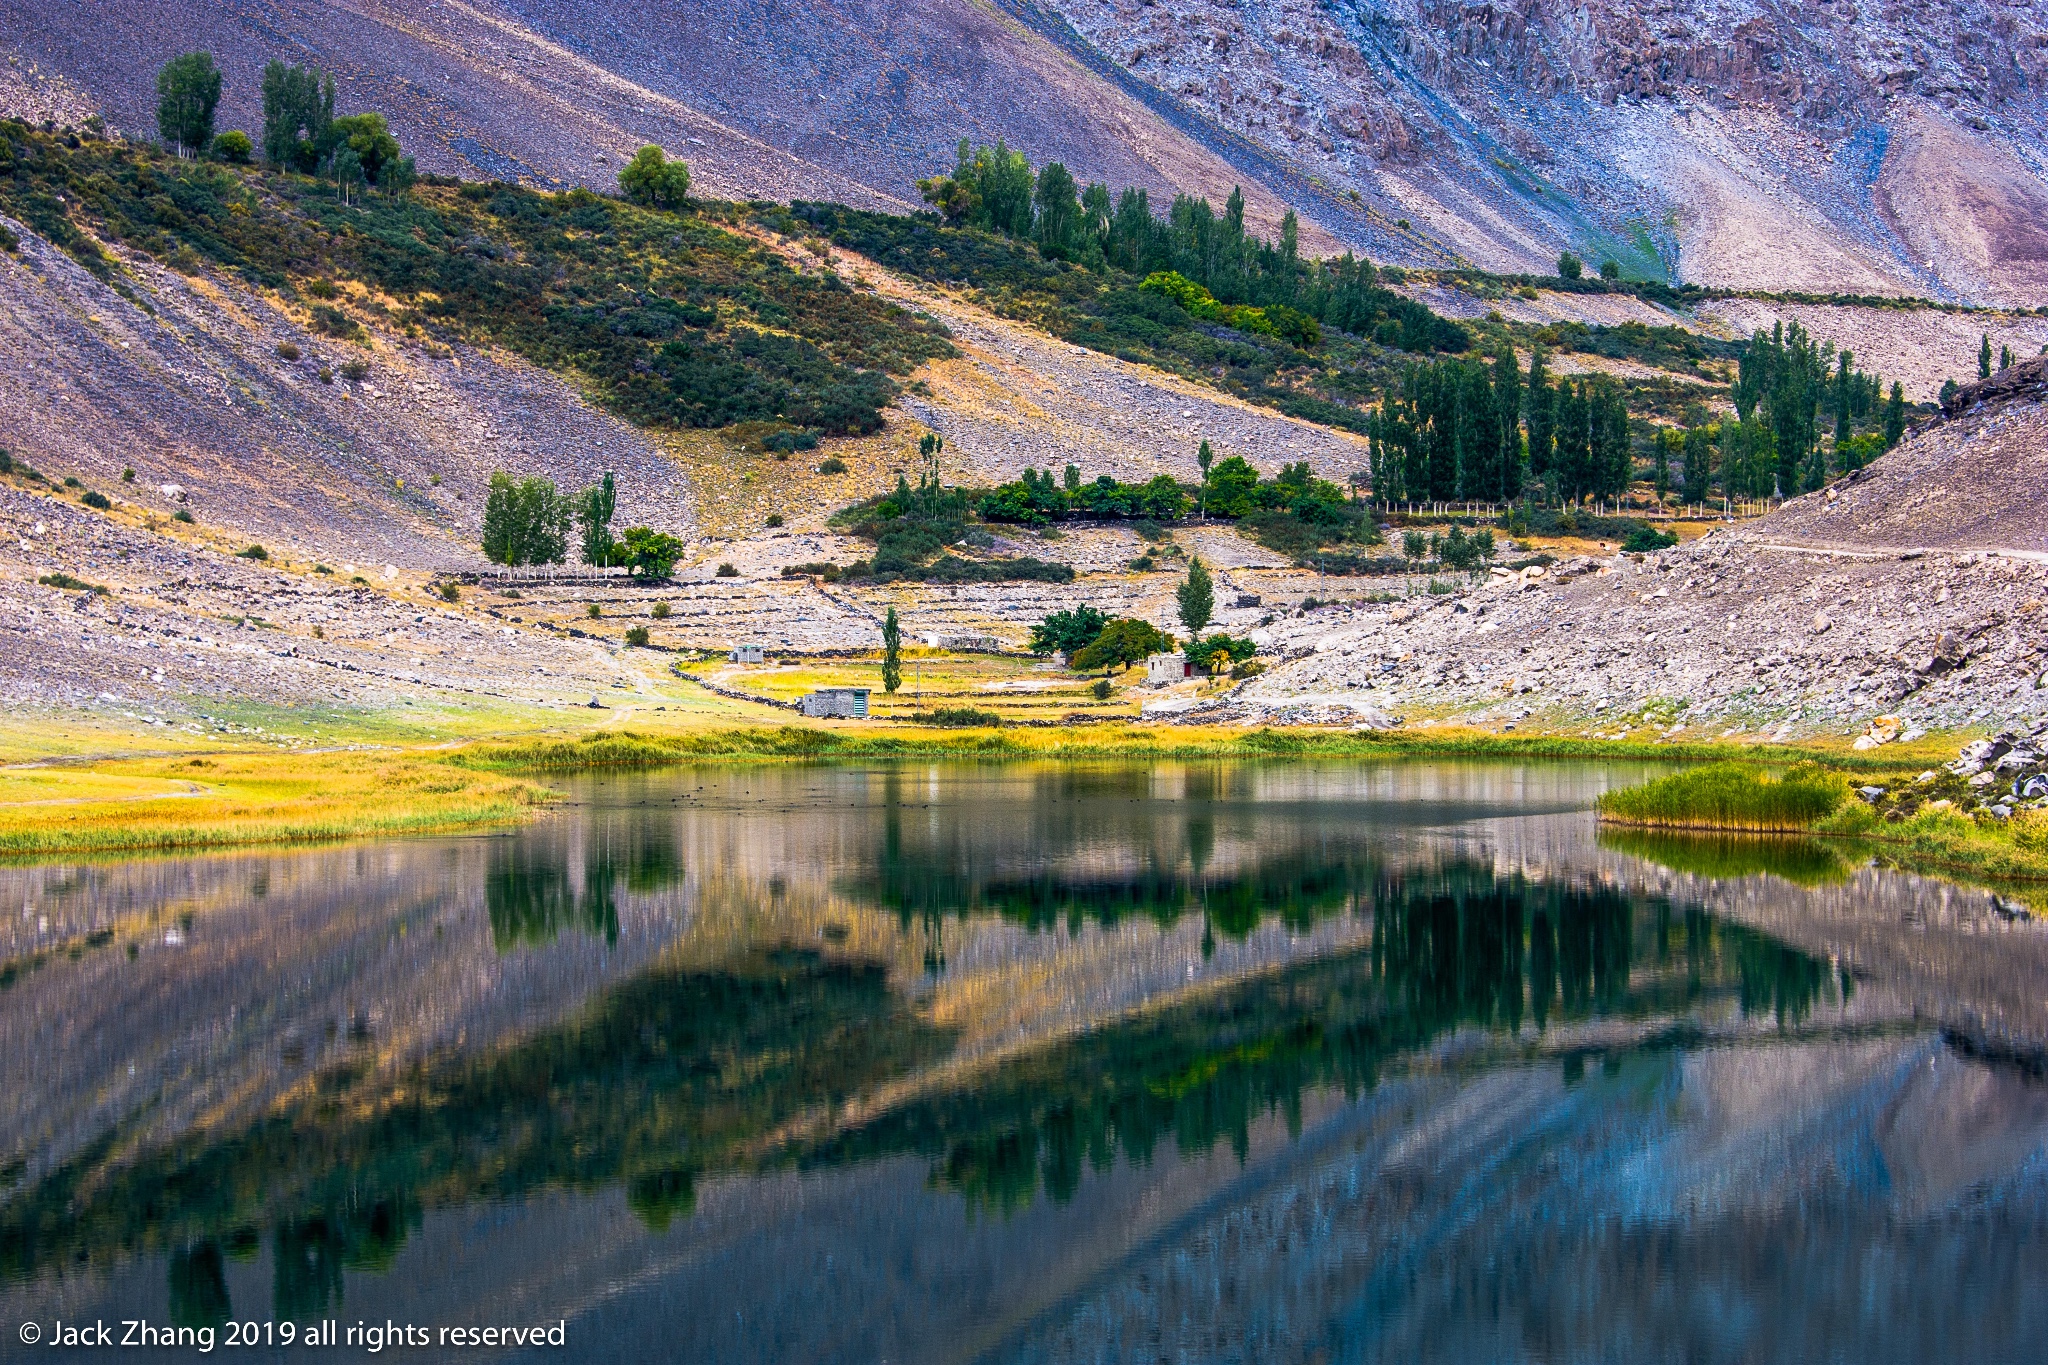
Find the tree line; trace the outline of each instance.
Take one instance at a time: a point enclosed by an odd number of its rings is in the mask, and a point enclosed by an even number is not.
[[[1300,252],[1298,216],[1289,208],[1282,218],[1277,240],[1268,241],[1246,228],[1243,190],[1235,187],[1219,214],[1205,197],[1177,194],[1164,216],[1156,214],[1147,190],[1130,186],[1115,196],[1104,182],[1080,186],[1062,163],[1050,161],[1035,171],[1027,159],[999,140],[995,147],[976,147],[962,138],[952,173],[918,181],[924,200],[951,226],[976,228],[1035,243],[1041,255],[1098,271],[1115,270],[1142,278],[1173,275],[1200,288],[1201,296],[1175,285],[1167,290],[1189,313],[1201,318],[1208,304],[1253,309],[1276,323],[1271,332],[1299,344],[1314,344],[1314,334],[1289,314],[1412,352],[1463,351],[1471,342],[1465,328],[1382,286],[1374,264],[1349,252],[1339,257],[1305,259]]]
[[[507,566],[565,563],[573,527],[582,563],[595,567],[623,566],[647,578],[667,578],[685,549],[677,537],[642,526],[631,527],[615,538],[611,529],[616,509],[616,484],[611,471],[573,497],[563,495],[552,481],[539,477],[517,478],[501,470],[490,477],[480,543],[487,560]]]
[[[274,59],[265,66],[261,86],[263,123],[260,146],[265,160],[273,166],[332,179],[345,200],[370,185],[392,194],[404,194],[418,179],[413,159],[405,155],[382,114],[371,112],[336,116],[334,80],[314,66],[298,67]],[[182,158],[205,154],[219,161],[249,163],[257,146],[242,130],[214,131],[217,111],[225,80],[209,52],[197,51],[172,58],[157,73],[158,129],[164,143]]]
[[[1736,412],[1716,420],[1697,407],[1683,427],[1647,430],[1639,447],[1622,384],[1605,375],[1551,378],[1545,348],[1534,346],[1526,372],[1510,344],[1502,342],[1493,357],[1411,363],[1382,396],[1368,423],[1368,475],[1377,501],[1515,502],[1538,480],[1546,497],[1561,502],[1620,496],[1637,478],[1639,456],[1648,456],[1651,480],[1659,497],[1676,490],[1688,502],[1701,502],[1716,492],[1735,499],[1786,496],[1823,487],[1830,477],[1860,469],[1903,437],[1907,410],[1902,385],[1855,368],[1853,352],[1818,342],[1796,322],[1755,333],[1743,350],[1730,394]]]

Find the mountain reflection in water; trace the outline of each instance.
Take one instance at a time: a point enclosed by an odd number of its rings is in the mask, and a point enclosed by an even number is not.
[[[590,784],[563,819],[506,837],[439,845],[442,900],[407,951],[513,973],[560,1004],[495,1025],[482,1004],[438,1042],[383,1003],[251,1111],[164,1130],[143,1104],[69,1146],[11,1151],[0,1209],[0,1312],[17,1317],[156,1311],[173,1322],[423,1315],[458,1298],[570,1320],[579,1354],[707,1359],[1231,1359],[1932,1358],[2019,1359],[2044,1322],[2048,1090],[2026,1070],[1950,1044],[1906,994],[1705,906],[1741,886],[1783,908],[1814,892],[1749,874],[1755,851],[1599,847],[1580,807],[1606,777],[1465,767],[1387,773],[1233,767],[681,774]],[[49,958],[0,999],[3,1012],[112,953]],[[280,855],[261,874],[266,910],[304,884]],[[1967,1293],[1922,1292],[1926,1266],[1976,1277]]]

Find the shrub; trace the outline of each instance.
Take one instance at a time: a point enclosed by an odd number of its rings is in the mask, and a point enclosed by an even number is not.
[[[622,192],[629,201],[644,206],[671,210],[683,207],[687,197],[690,181],[689,167],[682,161],[669,162],[661,147],[648,145],[640,148],[633,159],[619,173],[619,184]]]
[[[172,518],[175,521],[187,524],[191,524],[195,521],[188,509],[180,508],[173,513]]]
[[[1570,252],[1563,252],[1558,259],[1557,272],[1559,277],[1568,280],[1579,280],[1583,272],[1583,264],[1579,258]]]
[[[1105,677],[1096,681],[1090,689],[1091,694],[1098,700],[1105,700],[1111,695],[1112,685],[1109,679]]]
[[[361,358],[351,358],[343,363],[341,370],[342,375],[352,382],[361,382],[366,378],[369,372],[369,364]]]
[[[721,578],[738,577],[738,572],[735,566],[730,562],[721,562],[715,572],[715,576]]]
[[[600,605],[596,603],[590,603],[586,609],[586,614],[589,619],[597,619],[601,617],[602,613]]]
[[[103,494],[95,490],[87,490],[82,496],[81,500],[84,505],[99,510],[109,510],[111,506],[110,500]]]
[[[250,164],[253,152],[253,142],[247,134],[239,130],[229,130],[216,135],[210,146],[210,155],[216,160],[239,165]]]
[[[315,298],[331,301],[338,296],[338,290],[332,282],[323,278],[311,280],[305,287],[305,292]]]
[[[941,707],[914,717],[916,723],[947,728],[967,728],[1000,726],[1004,719],[997,713],[966,706],[956,707]]]
[[[37,583],[65,590],[82,591],[97,595],[107,595],[109,591],[106,587],[81,580],[63,572],[55,572],[38,578]]]
[[[646,626],[634,626],[627,630],[624,637],[626,644],[633,647],[645,647],[649,645],[650,633]]]
[[[332,384],[334,379],[334,374],[332,368],[325,366],[321,366],[317,371],[317,377],[322,384]]]
[[[123,482],[132,484],[135,480],[136,472],[132,467],[127,467],[123,469],[121,477]]]
[[[270,558],[267,551],[261,544],[251,544],[243,549],[235,552],[235,557],[245,558],[254,561],[266,561]]]
[[[772,513],[765,519],[765,525],[769,528],[781,528],[784,524],[784,517],[779,513]]]
[[[454,603],[460,600],[460,588],[456,583],[449,581],[441,584],[438,589],[438,593],[443,600],[450,603]]]
[[[1620,276],[1620,264],[1611,258],[1603,261],[1600,267],[1600,275],[1603,280],[1618,280]]]
[[[278,358],[290,362],[297,361],[301,356],[300,350],[294,343],[287,341],[278,344],[275,351]]]
[[[1675,533],[1661,533],[1647,524],[1638,524],[1624,539],[1621,546],[1623,551],[1634,553],[1650,553],[1678,544],[1678,538]]]
[[[14,472],[15,464],[11,452],[4,448],[0,448],[0,474],[9,474]]]
[[[671,605],[667,600],[654,602],[650,614],[654,619],[661,620],[668,619],[671,614]]]
[[[834,475],[846,473],[848,467],[845,462],[836,456],[825,458],[818,467],[818,473],[825,475]]]

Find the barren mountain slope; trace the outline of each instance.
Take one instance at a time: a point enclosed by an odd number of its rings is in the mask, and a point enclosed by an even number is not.
[[[1483,265],[1540,269],[1567,243],[1613,253],[1636,268],[1709,283],[1781,288],[1947,290],[1971,299],[2036,302],[2048,288],[2048,235],[2042,228],[2048,165],[2048,24],[2028,0],[1814,4],[1533,0],[1510,6],[1447,4],[1432,0],[1342,6],[1290,0],[1051,0],[1079,35],[1161,90],[1386,212],[1411,218]]]
[[[1660,553],[1570,562],[1538,574],[1501,576],[1462,596],[1338,609],[1280,621],[1268,647],[1296,657],[1195,717],[1395,715],[1420,706],[1535,732],[1551,727],[1673,727],[1693,737],[1768,731],[1784,736],[1858,733],[1876,715],[1890,713],[1922,727],[2004,724],[2048,714],[2042,611],[2048,583],[2048,517],[2041,491],[2048,413],[2038,396],[1927,425],[1870,467],[1861,479],[1792,501],[1781,512]]]
[[[45,240],[13,223],[22,248],[0,259],[0,441],[52,478],[73,477],[169,516],[181,505],[201,523],[274,547],[296,547],[310,557],[419,568],[482,563],[476,547],[486,484],[494,468],[543,474],[572,489],[613,468],[625,490],[619,512],[632,521],[687,533],[693,518],[687,478],[640,431],[590,407],[561,380],[510,357],[471,354],[443,359],[381,339],[371,348],[317,338],[275,297],[218,274],[180,275],[139,256],[125,257],[132,301],[94,278]],[[368,362],[365,379],[352,383],[340,370],[349,359]],[[295,362],[276,354],[287,343],[301,350]],[[124,467],[137,471],[133,484],[119,481]]]
[[[172,54],[208,47],[226,72],[222,126],[260,127],[260,70],[269,58],[315,63],[336,75],[341,108],[384,110],[423,168],[474,177],[612,186],[622,157],[652,141],[689,160],[702,191],[729,198],[822,199],[900,210],[917,202],[914,180],[950,165],[957,138],[1006,139],[1038,161],[1061,158],[1081,177],[1207,194],[1220,203],[1236,182],[1248,186],[1252,218],[1270,233],[1284,208],[1252,164],[1234,165],[1191,131],[1177,128],[998,11],[971,0],[921,0],[911,7],[866,0],[801,5],[764,0],[209,0],[190,5],[157,0],[0,0],[0,32],[27,59],[65,74],[94,97],[114,125],[141,136],[154,133],[153,73]],[[1311,244],[1335,245],[1309,225]]]

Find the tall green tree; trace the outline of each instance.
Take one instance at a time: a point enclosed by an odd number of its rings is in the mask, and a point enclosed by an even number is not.
[[[1980,379],[1990,378],[1992,371],[1992,350],[1988,332],[1982,335],[1978,357],[1978,373]]]
[[[1037,211],[1035,237],[1043,254],[1058,259],[1071,259],[1081,254],[1081,206],[1078,201],[1076,183],[1064,165],[1056,161],[1047,163],[1038,173],[1035,192]]]
[[[330,162],[330,173],[337,186],[337,193],[344,203],[349,203],[366,183],[366,173],[361,159],[353,149],[345,145],[336,150]]]
[[[1704,425],[1693,425],[1685,431],[1683,441],[1682,497],[1688,503],[1703,503],[1708,495],[1712,473],[1712,430]]]
[[[193,156],[205,149],[213,139],[216,109],[222,93],[223,79],[209,52],[199,51],[175,57],[160,69],[156,83],[158,98],[157,120],[160,136],[181,157]]]
[[[1855,388],[1852,366],[1853,355],[1849,349],[1843,349],[1838,353],[1833,402],[1835,421],[1834,438],[1838,445],[1850,439],[1853,433],[1853,408]]]
[[[1192,635],[1198,635],[1213,618],[1215,601],[1212,576],[1200,557],[1191,558],[1187,576],[1176,592],[1179,619]]]
[[[332,77],[324,77],[317,68],[291,66],[275,59],[266,65],[261,87],[264,117],[262,142],[265,159],[274,165],[312,173],[328,153],[333,125],[334,89]]]
[[[887,611],[883,627],[883,656],[881,670],[883,686],[886,693],[893,694],[901,685],[901,631],[896,609],[892,606]]]
[[[1497,349],[1493,374],[1493,389],[1498,437],[1498,453],[1495,464],[1496,482],[1489,501],[1511,502],[1520,496],[1523,479],[1524,443],[1521,424],[1523,400],[1521,372],[1512,344],[1504,340]]]
[[[1546,352],[1540,343],[1533,346],[1524,402],[1526,413],[1528,463],[1530,473],[1549,479],[1554,441],[1554,393],[1546,362]]]
[[[1902,383],[1894,380],[1885,408],[1883,432],[1886,449],[1896,445],[1903,436],[1906,422],[1905,405]]]
[[[600,481],[585,488],[577,499],[576,520],[580,533],[582,561],[592,566],[603,566],[611,563],[616,546],[610,527],[616,510],[616,495],[614,475],[606,470]]]
[[[1671,485],[1671,467],[1675,459],[1682,457],[1684,434],[1673,428],[1661,427],[1656,431],[1653,446],[1653,484],[1658,498],[1661,502],[1669,492]]]
[[[488,560],[502,565],[564,563],[571,508],[551,481],[536,476],[518,480],[501,470],[491,475],[483,519],[482,548]]]

